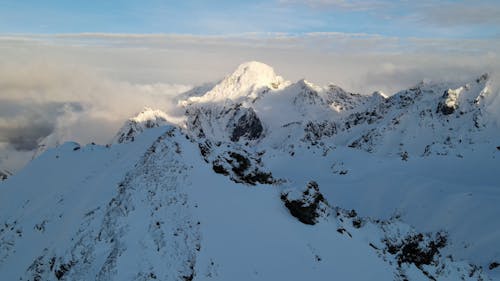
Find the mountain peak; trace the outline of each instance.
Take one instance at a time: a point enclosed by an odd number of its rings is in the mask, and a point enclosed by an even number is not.
[[[264,63],[255,61],[251,61],[240,64],[231,76],[241,76],[246,75],[253,74],[257,73],[259,76],[263,74],[266,76],[276,76],[274,69],[270,66]]]
[[[134,117],[130,118],[121,128],[113,139],[111,143],[123,143],[130,142],[134,141],[135,137],[146,129],[148,129],[163,126],[169,124],[168,120],[169,116],[164,112],[160,110],[156,110],[149,107],[145,107],[142,111]]]
[[[211,90],[201,97],[191,97],[185,102],[189,103],[198,102],[204,103],[221,101],[225,100],[240,101],[247,99],[247,98],[254,99],[260,96],[261,94],[270,90],[274,90],[281,89],[288,84],[283,78],[275,73],[273,68],[263,63],[254,61],[250,61],[239,65],[233,73],[227,76]]]
[[[166,121],[168,118],[167,114],[160,110],[156,110],[146,106],[147,107],[144,107],[142,111],[134,117],[133,117],[128,120],[138,123],[144,123],[150,121],[158,120],[162,121]]]
[[[302,79],[298,81],[297,80],[296,84],[301,87],[306,88],[311,88],[311,89],[316,87],[315,85],[305,79]]]
[[[230,75],[225,78],[219,85],[234,86],[238,87],[242,90],[253,88],[257,88],[266,87],[275,89],[279,87],[283,79],[277,75],[272,67],[266,64],[259,62],[255,61],[251,61],[242,64]]]

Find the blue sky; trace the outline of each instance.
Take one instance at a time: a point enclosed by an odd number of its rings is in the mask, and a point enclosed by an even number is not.
[[[42,34],[95,32],[112,33],[164,33],[210,35],[279,32],[290,34],[300,34],[314,32],[364,33],[398,37],[443,38],[500,38],[500,0],[459,1],[437,1],[423,0],[419,1],[355,0],[277,0],[235,1],[221,0],[217,1],[199,0],[168,1],[152,0],[145,1],[121,0],[94,1],[90,0],[45,0],[0,0],[0,33],[19,33]]]

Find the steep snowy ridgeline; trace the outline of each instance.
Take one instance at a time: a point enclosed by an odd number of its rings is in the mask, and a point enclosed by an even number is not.
[[[463,150],[473,150],[476,142],[491,145],[496,129],[488,116],[485,116],[489,96],[487,75],[483,75],[470,83],[463,84],[422,83],[410,89],[399,92],[379,104],[364,112],[355,113],[345,120],[344,127],[347,132],[338,137],[337,141],[343,139],[348,146],[365,150],[371,152],[379,152],[383,154],[397,154],[405,158],[417,156],[440,155],[452,155],[460,157]]]
[[[98,258],[102,268],[106,256],[110,254],[106,247],[101,248],[99,244],[93,246],[90,240],[95,239],[100,228],[107,227],[103,217],[113,197],[117,196],[118,187],[151,144],[165,129],[145,131],[135,142],[125,145],[116,145],[108,148],[96,145],[89,145],[82,147],[74,143],[67,143],[44,153],[15,175],[2,183],[0,189],[0,276],[5,280],[50,280],[54,280],[58,271],[63,271],[76,259],[92,261]],[[98,268],[84,268],[84,263],[79,263],[75,277],[67,280],[93,280]],[[102,251],[101,256],[91,251]]]
[[[135,137],[146,129],[148,129],[163,126],[169,124],[169,116],[161,110],[155,110],[151,108],[147,107],[136,116],[128,120],[117,133],[112,142],[113,143],[121,143],[130,142],[134,141]]]
[[[265,136],[269,139],[278,135],[277,143],[284,141],[282,127],[298,122],[307,127],[307,121],[312,120],[316,123],[324,123],[341,114],[339,108],[350,109],[355,105],[362,104],[365,98],[359,95],[348,93],[339,88],[329,87],[325,89],[315,86],[304,80],[292,84],[276,75],[271,67],[258,62],[251,62],[242,65],[232,74],[202,96],[192,97],[180,102],[186,110],[188,132],[196,138],[206,138],[212,140],[225,140],[244,143],[257,143]],[[249,132],[244,135],[243,131]]]
[[[303,80],[291,84],[287,82],[276,88],[262,85],[277,79],[272,68],[258,63],[247,63],[239,67],[234,73],[203,95],[188,99],[180,103],[186,110],[186,125],[188,134],[195,138],[204,138],[214,141],[231,141],[254,145],[264,142],[263,146],[278,148],[291,154],[297,146],[316,146],[325,151],[330,150],[337,146],[346,146],[384,155],[396,155],[402,158],[433,155],[452,155],[461,157],[460,151],[473,149],[475,143],[491,142],[492,127],[487,124],[489,119],[485,109],[489,101],[489,78],[486,74],[468,83],[421,83],[410,89],[399,92],[390,97],[378,92],[365,96],[344,91],[340,87],[332,85],[322,88]],[[262,78],[254,79],[259,70],[263,72]]]
[[[116,134],[111,141],[111,143],[125,143],[134,141],[135,137],[146,129],[162,126],[179,122],[162,111],[161,110],[145,107],[142,111],[135,116],[128,119]],[[36,158],[48,149],[56,147],[60,145],[62,139],[67,139],[67,137],[56,134],[51,134],[40,141],[32,159]]]
[[[216,85],[207,85],[188,92],[179,103],[186,113],[184,123],[173,126],[164,112],[148,109],[127,121],[111,146],[66,144],[43,154],[21,172],[0,183],[0,276],[13,280],[319,280],[327,278],[349,280],[500,280],[500,242],[499,203],[500,130],[489,114],[500,110],[488,107],[497,92],[491,92],[487,74],[467,83],[422,83],[389,97],[377,92],[367,96],[347,92],[337,86],[318,87],[304,80],[291,84],[275,74],[271,67],[254,61],[243,65]]]
[[[321,196],[322,187],[311,181],[306,185],[257,186],[249,188],[213,171],[203,160],[196,142],[188,140],[180,130],[167,126],[145,131],[132,142],[109,147],[91,146],[81,147],[68,143],[43,154],[0,189],[1,250],[0,273],[7,280],[306,280],[320,280],[333,277],[343,280],[482,280],[487,278],[479,268],[443,255],[448,243],[446,233],[421,234],[396,219],[382,221],[359,216],[355,211],[349,211],[336,207]],[[303,213],[320,211],[311,225],[300,222],[294,209]]]

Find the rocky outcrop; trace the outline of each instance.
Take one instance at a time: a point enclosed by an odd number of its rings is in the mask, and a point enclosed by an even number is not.
[[[273,177],[271,172],[263,171],[262,163],[260,158],[251,156],[245,151],[229,151],[217,156],[212,162],[212,168],[215,173],[221,174],[229,177],[232,181],[249,185],[264,184],[276,184],[282,182]]]
[[[320,217],[326,217],[328,214],[328,204],[326,200],[320,192],[318,184],[314,181],[310,181],[307,185],[305,190],[300,194],[298,194],[294,191],[285,192],[281,194],[281,199],[291,215],[298,219],[302,223],[310,225],[314,225],[318,222]]]
[[[442,248],[446,247],[447,241],[447,236],[443,233],[437,233],[433,236],[430,234],[425,234],[420,233],[416,234],[410,235],[398,241],[392,241],[388,239],[385,240],[387,251],[391,254],[396,255],[397,261],[399,265],[406,263],[410,263],[420,268],[424,265],[430,265],[434,263]]]
[[[455,111],[458,107],[458,99],[459,91],[455,90],[447,89],[443,94],[442,98],[443,100],[439,102],[436,112],[437,113],[441,113],[444,115],[449,115],[455,112]]]
[[[249,140],[255,140],[261,137],[263,131],[263,127],[261,122],[252,108],[250,108],[240,117],[234,125],[234,129],[233,129],[231,137],[231,141],[236,142],[243,138]]]
[[[331,121],[325,120],[321,122],[313,122],[311,121],[307,123],[304,129],[305,134],[303,140],[307,141],[314,145],[318,143],[322,138],[327,137],[331,137],[337,133],[337,127],[335,123]]]

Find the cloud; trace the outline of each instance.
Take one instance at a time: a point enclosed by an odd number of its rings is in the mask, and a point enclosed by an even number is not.
[[[44,53],[41,59],[34,46],[30,46],[28,55],[18,59],[14,56],[9,58],[10,62],[0,63],[0,166],[12,170],[17,170],[23,161],[17,158],[16,150],[27,161],[26,153],[31,151],[31,156],[41,142],[47,139],[52,145],[72,140],[84,143],[95,142],[104,144],[108,142],[126,119],[136,114],[145,106],[154,106],[176,114],[175,103],[171,97],[190,88],[190,86],[176,84],[156,83],[143,84],[117,80],[100,75],[93,69],[82,64],[74,65],[63,58],[51,53]]]
[[[432,6],[434,7],[425,6],[421,8],[419,13],[422,22],[424,22],[439,26],[458,26],[481,25],[485,25],[490,24],[496,26],[500,25],[500,6],[496,5],[488,1],[466,1],[464,2],[453,2],[441,3],[439,8]]]
[[[124,92],[128,99],[146,101],[130,92],[147,92],[146,96],[150,96],[169,89],[183,89],[182,85],[194,85],[218,80],[244,61],[257,60],[273,65],[278,73],[291,80],[306,78],[322,85],[332,81],[353,91],[364,92],[375,90],[378,86],[389,92],[427,78],[445,79],[461,76],[473,76],[488,71],[496,71],[499,67],[498,59],[500,46],[500,39],[430,39],[390,37],[378,35],[331,32],[296,34],[280,33],[250,33],[221,36],[176,35],[162,34],[105,34],[97,33],[33,36],[0,38],[0,50],[4,56],[0,57],[0,89],[7,87],[16,88],[18,99],[35,88],[39,96],[59,101],[67,101],[66,96],[75,100],[73,92],[93,104],[101,100],[103,92],[110,97],[116,97],[115,92]],[[409,78],[396,79],[399,74]],[[128,103],[121,107],[129,107]]]
[[[293,81],[305,78],[316,84],[323,85],[332,82],[348,90],[365,94],[378,90],[391,94],[398,90],[410,87],[423,80],[464,80],[473,78],[485,72],[500,74],[499,52],[500,40],[494,39],[463,40],[402,38],[377,35],[324,32],[298,35],[283,33],[251,33],[216,36],[153,34],[104,34],[18,35],[0,36],[0,138],[0,167],[16,170],[25,161],[29,160],[28,152],[47,136],[58,142],[73,140],[82,143],[107,143],[125,120],[138,112],[145,106],[162,109],[174,117],[183,113],[176,105],[176,96],[194,85],[217,81],[232,71],[242,62],[255,60],[267,63],[286,79]]]
[[[16,100],[4,100],[0,99],[0,141],[11,145],[15,150],[24,151],[31,151],[37,148],[39,141],[46,137],[54,132],[56,119],[63,115],[61,108],[66,108],[74,112],[80,112],[84,110],[79,103],[68,103],[64,104],[51,102],[50,103],[36,104],[24,101]]]
[[[6,126],[0,127],[0,142],[6,142],[13,146],[14,150],[25,151],[31,151],[37,148],[39,141],[53,132],[54,127],[52,123],[46,122],[41,122],[36,119],[27,120],[20,124],[12,123],[12,121]]]

